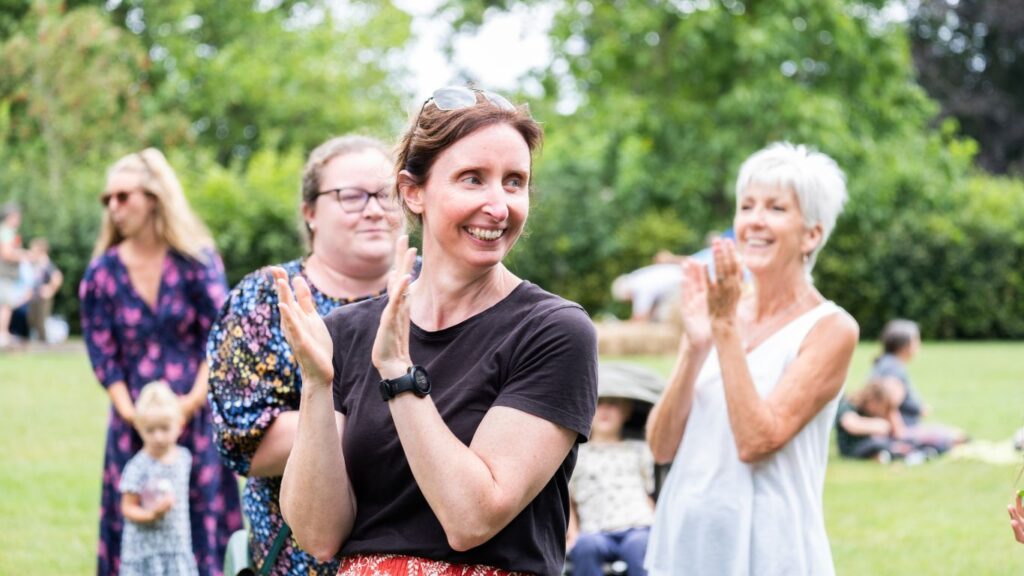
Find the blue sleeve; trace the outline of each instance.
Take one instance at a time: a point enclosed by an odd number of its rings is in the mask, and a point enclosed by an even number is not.
[[[209,366],[210,404],[212,410],[216,445],[226,463],[238,474],[248,475],[252,458],[267,430],[281,412],[297,409],[300,402],[297,367],[281,330],[276,291],[268,272],[257,271],[244,278],[231,293],[210,333],[207,345]]]

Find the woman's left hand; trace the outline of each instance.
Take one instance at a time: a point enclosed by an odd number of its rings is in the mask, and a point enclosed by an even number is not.
[[[735,319],[742,290],[742,269],[733,242],[728,239],[716,239],[711,246],[715,264],[715,281],[708,286],[708,309],[712,322],[723,321],[731,321]]]
[[[1011,519],[1011,526],[1017,541],[1024,544],[1024,506],[1022,503],[1021,495],[1018,493],[1008,507],[1009,515]]]
[[[388,281],[388,302],[383,311],[372,351],[372,361],[382,378],[393,379],[406,373],[407,369],[413,365],[409,351],[409,340],[410,318],[408,293],[412,278],[412,272],[417,252],[416,248],[408,248],[408,235],[402,235],[397,239],[395,253],[395,269]]]

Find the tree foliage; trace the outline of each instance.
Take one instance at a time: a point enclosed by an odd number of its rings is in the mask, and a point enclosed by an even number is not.
[[[1004,0],[997,2],[981,0],[924,0],[914,11],[909,30],[913,43],[913,52],[921,84],[942,106],[943,114],[956,118],[966,134],[979,142],[978,163],[990,172],[1024,174],[1024,0]]]
[[[527,79],[544,87],[544,97],[533,109],[545,123],[548,138],[538,172],[539,190],[528,237],[517,250],[516,271],[597,311],[612,309],[608,287],[615,276],[647,263],[658,248],[696,251],[706,231],[729,227],[734,209],[733,187],[739,164],[751,153],[776,140],[806,143],[834,157],[847,173],[851,200],[815,272],[820,289],[856,315],[866,336],[875,335],[887,318],[904,314],[921,320],[928,336],[1024,335],[1024,329],[993,312],[968,318],[957,302],[970,293],[978,308],[992,292],[975,293],[970,267],[961,270],[977,246],[965,230],[985,229],[984,218],[967,221],[963,215],[972,198],[967,188],[984,188],[985,177],[967,182],[975,144],[957,139],[951,126],[932,127],[939,108],[916,83],[906,30],[881,14],[883,3],[830,0],[786,0],[772,3],[710,0],[588,2],[579,0],[559,3],[551,32],[555,53],[551,65]],[[452,0],[442,8],[469,30],[496,11],[513,9],[519,1]],[[992,272],[989,262],[975,262],[972,267]]]
[[[67,279],[56,307],[74,320],[78,317],[75,290],[89,257],[102,212],[96,200],[102,189],[106,168],[121,155],[155,145],[167,151],[190,197],[214,233],[232,280],[257,267],[298,255],[302,248],[296,221],[299,179],[305,152],[333,135],[353,131],[389,138],[403,121],[407,90],[396,80],[404,68],[399,54],[409,36],[410,17],[387,1],[221,2],[210,0],[152,0],[98,1],[10,0],[0,5],[0,201],[13,199],[24,205],[23,237],[47,236]]]

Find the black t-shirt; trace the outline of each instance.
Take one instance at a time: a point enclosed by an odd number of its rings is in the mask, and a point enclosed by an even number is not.
[[[371,360],[371,350],[387,296],[337,309],[325,320],[334,342],[334,408],[347,416],[343,445],[348,474],[358,503],[353,531],[341,549],[341,555],[397,553],[463,564],[482,564],[508,570],[544,574],[559,574],[563,568],[568,510],[568,482],[576,462],[576,444],[540,494],[491,540],[466,552],[456,552],[448,546],[444,531],[415,482],[386,403],[382,401],[378,385],[380,377]],[[431,398],[451,431],[468,446],[479,424],[491,406],[512,407],[579,433],[578,442],[586,442],[596,405],[596,338],[592,323],[581,307],[524,281],[507,297],[489,309],[457,325],[431,333],[412,325],[410,332],[411,360],[427,369],[432,383]]]

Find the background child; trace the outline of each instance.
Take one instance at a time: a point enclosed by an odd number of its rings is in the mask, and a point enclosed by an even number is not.
[[[911,443],[900,441],[902,421],[898,416],[898,403],[892,388],[901,386],[897,380],[875,377],[870,380],[865,387],[841,399],[837,410],[836,421],[836,435],[839,451],[842,456],[850,458],[878,458],[882,460],[890,459],[893,455],[904,456],[913,450]]]
[[[654,489],[654,461],[644,440],[623,439],[623,431],[634,410],[634,400],[618,395],[630,393],[614,381],[636,377],[632,372],[624,372],[621,367],[601,365],[599,372],[599,398],[589,442],[581,445],[577,465],[570,483],[570,522],[567,537],[568,558],[571,563],[573,576],[600,576],[604,574],[603,564],[621,561],[626,564],[625,574],[632,576],[645,576],[643,561],[653,515],[654,503],[650,495]],[[642,430],[643,418],[637,418],[640,422],[638,433]],[[638,398],[636,402],[643,405],[644,401]]]
[[[192,456],[187,449],[176,444],[183,425],[179,399],[166,383],[160,381],[147,384],[142,390],[136,403],[135,427],[143,440],[143,448],[126,464],[120,483],[122,513],[126,521],[122,535],[120,576],[141,576],[198,575],[197,563],[191,549],[188,490]]]

